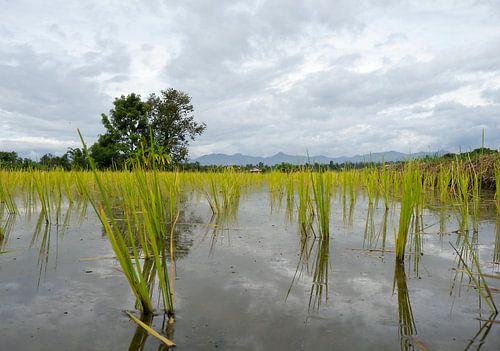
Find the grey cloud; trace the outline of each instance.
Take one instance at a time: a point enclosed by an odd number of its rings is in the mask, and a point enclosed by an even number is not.
[[[500,104],[500,88],[496,89],[487,89],[483,91],[482,90],[481,96],[485,99],[491,102],[495,103]]]
[[[25,11],[27,3],[10,3],[0,20],[0,140],[11,140],[9,145],[19,148],[18,136],[58,139],[68,145],[77,140],[73,130],[79,126],[84,128],[89,139],[95,138],[102,129],[99,115],[110,109],[114,95],[133,91],[146,95],[162,85],[186,91],[193,99],[196,118],[207,123],[207,132],[193,144],[193,156],[208,152],[242,153],[268,155],[278,152],[326,154],[332,156],[395,149],[401,151],[428,151],[428,147],[453,149],[475,145],[481,129],[485,128],[492,142],[500,139],[497,124],[499,104],[497,81],[500,77],[500,25],[492,19],[499,10],[487,2],[461,6],[470,12],[470,38],[445,37],[445,33],[455,33],[454,28],[445,28],[451,6],[420,9],[418,4],[397,1],[363,2],[341,1],[314,1],[291,4],[286,0],[245,2],[223,1],[215,3],[190,0],[186,1],[73,2],[69,1]],[[488,103],[484,107],[464,102],[468,97],[448,97],[462,90],[474,91]],[[155,58],[158,48],[169,57],[150,70],[147,61]],[[63,150],[56,142],[45,148],[34,138],[30,142],[33,148]],[[419,37],[419,20],[435,37]],[[381,64],[369,69],[358,67],[377,60]]]
[[[67,65],[63,58],[59,58],[49,54],[39,54],[35,52],[28,46],[14,46],[8,51],[0,49],[0,54],[4,61],[16,62],[14,66],[0,63],[0,74],[3,78],[0,87],[0,107],[10,113],[2,115],[3,123],[8,124],[11,130],[16,130],[21,134],[47,137],[76,139],[76,128],[80,128],[88,134],[93,135],[100,131],[100,115],[110,104],[110,97],[100,92],[99,85],[94,79],[104,72],[123,71],[127,66],[127,56],[113,52],[101,54],[92,52],[85,54],[81,63]]]

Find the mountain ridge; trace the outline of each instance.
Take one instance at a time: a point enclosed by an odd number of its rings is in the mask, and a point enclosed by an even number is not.
[[[222,153],[214,153],[201,156],[190,160],[190,162],[198,162],[202,165],[207,166],[212,165],[217,166],[234,165],[232,166],[258,165],[260,162],[267,166],[272,166],[283,163],[288,163],[298,165],[308,163],[313,163],[328,164],[332,162],[335,164],[369,162],[381,162],[383,156],[386,162],[393,162],[426,157],[427,156],[438,156],[443,155],[447,151],[407,153],[403,153],[395,151],[387,151],[378,153],[364,154],[360,154],[352,156],[348,156],[330,157],[322,155],[310,156],[291,155],[281,152],[275,154],[267,157],[246,155],[239,153],[229,155]]]

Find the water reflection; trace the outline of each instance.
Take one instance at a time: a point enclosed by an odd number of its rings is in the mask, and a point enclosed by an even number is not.
[[[484,345],[486,338],[489,334],[494,323],[496,323],[495,319],[497,315],[496,313],[492,313],[487,320],[479,320],[479,328],[477,333],[472,337],[470,341],[467,345],[465,350],[480,350],[483,345]]]
[[[363,248],[374,251],[381,251],[381,257],[383,258],[386,251],[387,236],[389,209],[385,209],[382,215],[382,218],[378,230],[375,223],[374,214],[374,209],[373,205],[369,205],[367,211],[367,216],[365,221],[365,225],[363,243]]]
[[[300,238],[300,249],[299,260],[293,277],[286,295],[285,301],[291,292],[295,283],[300,279],[304,271],[312,277],[311,287],[309,294],[308,307],[309,311],[318,311],[322,303],[328,302],[329,287],[330,253],[330,242],[328,237],[315,237],[302,235]]]
[[[231,239],[230,235],[230,231],[234,229],[230,227],[236,223],[236,217],[229,212],[224,211],[220,213],[213,214],[203,236],[203,241],[208,237],[210,241],[209,250],[209,256],[214,254],[217,243],[223,244],[225,238],[229,246]]]
[[[143,351],[149,336],[148,332],[144,328],[139,325],[137,325],[136,329],[129,346],[129,351]],[[174,324],[171,319],[169,319],[165,314],[161,316],[163,317],[161,332],[170,340],[173,340],[174,332]],[[145,324],[150,327],[152,327],[154,316],[153,314],[142,314],[139,319]],[[173,349],[160,342],[157,348],[158,351],[164,351]]]
[[[328,301],[328,293],[330,253],[329,237],[321,236],[317,241],[317,246],[314,258],[313,275],[313,280],[309,300],[309,309],[319,310],[321,303]]]
[[[414,344],[416,339],[414,337],[417,333],[416,327],[407,286],[405,269],[403,264],[396,262],[395,265],[393,288],[393,294],[397,287],[398,310],[399,322],[398,333],[400,340],[400,344],[401,350],[407,351],[408,350],[414,350]]]
[[[6,251],[6,247],[15,222],[16,215],[11,213],[8,213],[4,219],[2,214],[0,211],[0,218],[1,222],[0,227],[0,253]]]

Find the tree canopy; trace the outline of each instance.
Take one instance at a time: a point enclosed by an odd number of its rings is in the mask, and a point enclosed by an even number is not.
[[[113,101],[114,108],[110,110],[109,115],[102,114],[102,123],[106,130],[90,148],[91,155],[99,168],[122,167],[129,158],[136,154],[141,145],[147,146],[152,143],[170,156],[174,164],[187,160],[189,142],[194,140],[197,136],[202,134],[206,127],[205,123],[199,123],[194,120],[194,109],[191,103],[191,98],[185,93],[171,88],[162,91],[157,95],[153,93],[144,101],[140,95],[132,93],[127,96],[123,95]]]

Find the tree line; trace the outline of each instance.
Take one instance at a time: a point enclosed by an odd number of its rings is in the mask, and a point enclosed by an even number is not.
[[[188,147],[190,142],[203,133],[206,128],[206,124],[196,122],[194,118],[194,110],[190,96],[183,92],[169,87],[158,94],[152,93],[145,100],[138,94],[133,93],[116,98],[113,103],[113,107],[108,114],[101,114],[101,121],[106,132],[99,135],[97,141],[89,147],[89,154],[99,169],[121,170],[131,166],[139,157],[154,150],[155,154],[170,162],[165,162],[166,167],[173,167],[186,161],[188,157]],[[0,167],[12,169],[88,169],[87,155],[82,148],[69,148],[67,152],[61,156],[50,154],[43,155],[39,161],[19,157],[16,152],[0,152]]]

